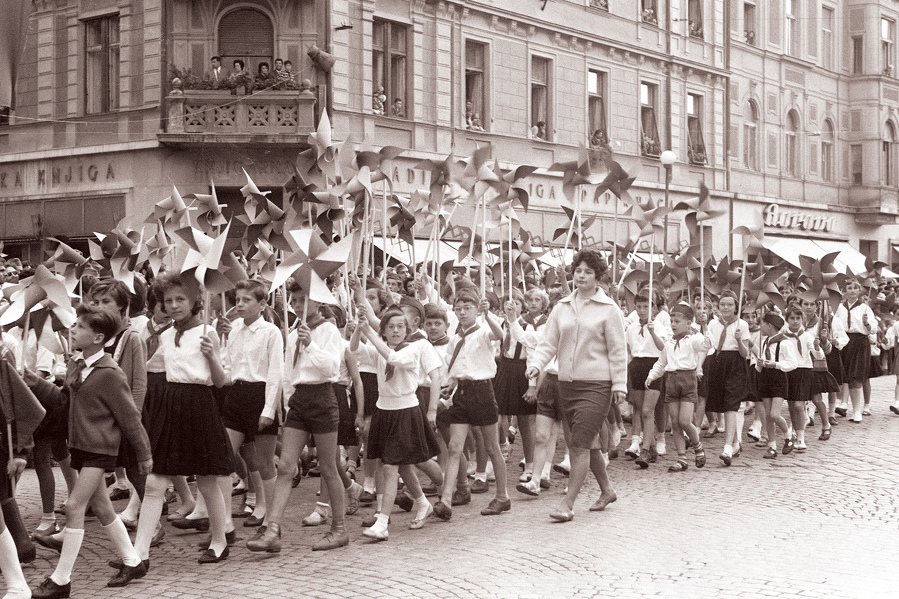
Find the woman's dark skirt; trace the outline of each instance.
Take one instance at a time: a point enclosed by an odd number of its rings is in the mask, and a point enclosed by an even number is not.
[[[380,459],[385,465],[411,465],[424,462],[439,454],[440,449],[434,433],[425,419],[419,406],[396,410],[385,410],[377,409],[373,415],[369,435],[366,457],[370,459]]]
[[[856,382],[860,384],[869,378],[871,357],[869,340],[867,336],[859,333],[849,333],[849,342],[841,351],[841,356],[845,374],[845,382]]]
[[[502,358],[499,363],[494,381],[494,393],[497,403],[498,413],[502,415],[528,415],[537,413],[537,407],[536,402],[530,403],[524,400],[524,396],[528,389],[528,380],[525,375],[526,369],[526,361]]]
[[[218,401],[211,388],[204,385],[167,382],[161,401],[154,402],[152,417],[147,428],[151,443],[153,458],[153,473],[171,475],[228,476],[232,471],[232,461],[229,441],[220,414]],[[151,405],[145,399],[145,407]]]

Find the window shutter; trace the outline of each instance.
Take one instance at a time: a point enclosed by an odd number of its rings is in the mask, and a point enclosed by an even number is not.
[[[226,57],[258,56],[269,57],[274,55],[273,32],[272,24],[266,15],[256,10],[250,9],[238,9],[227,14],[221,21],[219,27],[219,55]]]
[[[781,28],[784,17],[784,13],[781,12],[780,5],[780,0],[770,0],[769,11],[769,42],[774,45],[780,45],[781,41]]]

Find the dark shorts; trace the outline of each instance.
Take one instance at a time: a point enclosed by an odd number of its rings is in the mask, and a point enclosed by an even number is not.
[[[486,426],[498,423],[498,410],[493,391],[493,385],[491,380],[459,380],[457,388],[452,398],[452,404],[447,411],[450,424],[467,424],[473,426]]]
[[[101,454],[85,451],[74,448],[70,448],[71,460],[71,467],[75,470],[80,472],[82,468],[90,467],[97,468],[107,471],[115,470],[116,466],[117,456]]]
[[[535,414],[537,410],[536,403],[531,403],[525,400],[524,396],[528,390],[529,386],[528,380],[525,376],[526,368],[526,361],[507,358],[502,358],[499,363],[496,376],[493,383],[495,397],[497,402],[499,415],[526,415]]]
[[[698,381],[695,370],[681,370],[679,371],[669,372],[664,375],[665,379],[665,403],[677,403],[681,402],[698,403]]]
[[[601,449],[599,434],[602,425],[608,415],[611,404],[611,381],[559,381],[559,394],[563,415],[563,422],[569,433],[568,437],[570,446],[582,449]]]
[[[761,398],[775,398],[786,399],[788,395],[788,378],[786,372],[771,368],[763,368],[758,377],[758,396]]]
[[[277,413],[273,423],[262,430],[258,430],[259,420],[265,405],[266,382],[255,382],[237,381],[226,390],[222,418],[225,428],[245,434],[244,442],[252,442],[256,435],[278,435],[278,424]]]
[[[359,444],[358,437],[355,424],[356,408],[355,402],[351,401],[353,395],[346,385],[334,382],[333,387],[338,406],[339,417],[338,436],[338,445],[349,447],[354,446]]]
[[[317,434],[337,433],[339,425],[339,410],[336,397],[331,382],[314,385],[297,385],[288,403],[289,409],[283,426]]]
[[[648,357],[634,357],[628,365],[628,377],[631,388],[637,391],[642,391],[646,390],[645,383],[646,379],[654,364],[657,362],[658,358]],[[650,390],[661,391],[661,377],[652,383],[649,387]]]
[[[557,374],[546,374],[543,379],[537,393],[537,414],[551,418],[556,421],[560,421],[564,418],[559,401],[559,383]]]
[[[811,400],[812,370],[809,368],[797,368],[787,374],[788,384],[788,392],[787,401],[794,402],[803,402]]]

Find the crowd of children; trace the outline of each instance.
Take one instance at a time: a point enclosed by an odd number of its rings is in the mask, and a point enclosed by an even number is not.
[[[672,298],[644,286],[627,306],[618,296],[601,253],[583,249],[554,285],[522,284],[526,291],[495,289],[490,278],[485,296],[465,273],[453,273],[442,284],[401,267],[363,281],[351,273],[346,287],[334,281],[335,305],[319,304],[293,281],[271,300],[265,282],[243,281],[208,307],[201,292],[171,271],[147,283],[138,275],[133,292],[121,281],[84,279],[76,324],[58,340],[64,351],[56,355],[18,325],[3,333],[0,358],[24,362],[24,380],[48,412],[35,436],[34,460],[41,488],[42,516],[33,541],[60,554],[56,570],[31,591],[8,558],[0,558],[10,597],[68,597],[88,513],[97,517],[118,556],[108,586],[122,586],[149,573],[152,551],[164,534],[162,515],[176,528],[210,531],[197,562],[212,565],[228,558],[239,521],[256,532],[245,544],[248,551],[278,553],[292,525],[330,527],[311,549],[333,550],[351,542],[346,517],[369,505],[362,536],[377,541],[388,540],[393,505],[412,513],[409,529],[421,529],[431,516],[447,522],[478,493],[495,493],[480,514],[495,517],[512,510],[507,471],[511,444],[520,439],[523,457],[517,487],[520,496],[538,496],[549,486],[551,468],[568,476],[565,495],[548,516],[563,523],[575,518],[574,504],[589,472],[602,490],[590,511],[601,511],[618,499],[607,471],[631,420],[631,442],[623,454],[640,472],[663,460],[673,474],[707,466],[706,450],[715,436],[723,435],[719,459],[724,468],[740,457],[747,438],[765,450],[765,460],[808,449],[807,428],[820,418],[820,442],[827,442],[842,417],[855,424],[870,414],[870,378],[894,371],[891,357],[899,341],[899,326],[855,280],[849,280],[838,308],[790,295],[783,306],[746,306],[731,290],[714,297]],[[311,471],[321,476],[315,511],[298,523],[285,521],[284,513],[301,476]],[[64,529],[56,523],[51,455],[60,463],[68,488]],[[110,498],[130,500],[118,515]],[[243,494],[243,504],[232,514],[232,495]],[[559,443],[566,458],[552,465]],[[891,411],[899,415],[899,385]],[[677,454],[667,458],[667,439]],[[167,512],[177,496],[178,511]]]

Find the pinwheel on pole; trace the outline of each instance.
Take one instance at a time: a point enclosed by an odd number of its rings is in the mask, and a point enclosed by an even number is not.
[[[798,291],[799,297],[807,301],[817,302],[819,301],[826,302],[832,311],[836,309],[842,299],[842,295],[839,284],[845,280],[846,276],[838,272],[833,264],[840,252],[832,252],[818,259],[814,259],[803,255],[799,255],[800,267],[800,275],[797,286],[805,286],[804,290]]]
[[[172,194],[155,205],[153,213],[146,219],[145,223],[152,224],[159,222],[171,239],[176,230],[190,225],[188,213],[188,208],[176,187],[173,184]]]
[[[648,236],[650,239],[649,284],[650,301],[652,302],[653,292],[653,280],[655,268],[654,258],[655,236],[657,231],[664,231],[664,217],[671,211],[667,206],[657,207],[650,196],[650,198],[645,209],[635,202],[629,209],[631,216],[637,225],[639,230],[636,236],[638,240],[643,237]]]
[[[278,265],[271,287],[272,291],[285,284],[288,278],[292,278],[304,292],[305,298],[302,321],[307,322],[308,299],[325,304],[335,304],[336,300],[325,281],[328,276],[346,264],[353,246],[353,234],[328,246],[309,228],[290,232],[297,249]]]
[[[218,200],[214,183],[210,181],[211,194],[187,194],[183,199],[191,202],[188,209],[195,207],[196,211],[194,216],[198,227],[205,235],[212,235],[220,230],[220,228],[228,223],[228,219],[224,215],[222,211],[225,206],[218,203]]]
[[[750,278],[746,285],[747,296],[753,301],[752,306],[757,309],[771,302],[783,309],[785,305],[783,298],[775,283],[788,269],[782,264],[775,266],[766,266],[760,256],[758,262],[744,266],[744,270],[748,271]]]
[[[308,135],[309,148],[299,153],[297,159],[297,168],[313,183],[320,189],[326,189],[329,185],[338,183],[340,175],[340,155],[344,143],[333,143],[333,133],[327,111],[323,111],[316,131]]]
[[[225,269],[222,259],[225,253],[225,246],[231,224],[229,221],[224,230],[214,238],[193,227],[186,227],[176,231],[176,236],[184,242],[188,248],[184,261],[181,265],[182,283],[190,296],[196,298],[199,294],[199,288],[203,286],[205,294],[205,309],[209,310],[209,297],[211,293],[223,293],[233,287],[232,282],[225,275]],[[209,317],[208,311],[207,316],[204,320],[204,337]]]
[[[594,215],[585,220],[581,220],[581,215],[573,209],[566,206],[560,206],[568,217],[569,221],[568,225],[557,228],[553,234],[553,240],[558,239],[561,235],[566,235],[562,256],[563,262],[568,251],[569,245],[580,249],[582,245],[582,240],[585,233],[595,221],[597,217]]]
[[[613,263],[615,267],[613,274],[613,280],[617,280],[618,251],[617,242],[619,210],[619,200],[629,205],[634,203],[628,191],[636,178],[628,174],[618,162],[614,160],[611,150],[604,148],[597,151],[607,171],[607,175],[598,185],[594,193],[594,201],[598,202],[601,196],[609,190],[615,197],[614,210],[614,239],[616,243],[613,247]]]
[[[145,247],[147,251],[147,261],[154,275],[158,276],[165,258],[173,247],[168,238],[162,225],[158,224],[156,233],[153,236],[149,237],[145,243]]]
[[[146,257],[142,240],[142,233],[131,230],[122,230],[117,228],[106,234],[94,233],[99,243],[89,238],[88,242],[91,259],[104,269],[109,276],[124,283],[130,291],[134,294],[134,272],[138,264],[143,262]]]
[[[489,146],[476,149],[474,153],[466,162],[465,176],[472,182],[472,191],[469,197],[469,202],[475,205],[475,216],[472,231],[478,227],[478,216],[480,212],[481,238],[486,242],[487,235],[486,231],[487,211],[488,200],[487,195],[488,191],[493,190],[494,196],[498,195],[496,189],[500,184],[500,177],[486,164],[491,151]],[[481,298],[485,297],[486,291],[486,264],[482,261],[480,271],[480,288]],[[469,256],[473,251],[473,246],[476,235],[472,235],[469,244]]]
[[[742,236],[742,248],[743,262],[744,266],[741,273],[740,284],[740,292],[738,296],[738,304],[737,315],[742,315],[743,296],[745,285],[746,265],[748,261],[748,252],[750,248],[760,249],[764,249],[763,243],[764,237],[764,222],[760,211],[754,211],[754,222],[736,227],[731,231],[731,235],[738,234]]]
[[[294,251],[289,235],[285,232],[289,229],[290,214],[273,203],[267,196],[269,192],[261,192],[244,170],[248,183],[240,189],[245,198],[244,210],[245,214],[234,217],[247,226],[243,238],[244,252],[252,247],[257,238],[262,237],[275,248],[284,252]]]
[[[725,255],[717,264],[709,266],[709,280],[706,285],[706,288],[710,289],[714,295],[719,295],[725,289],[732,289],[733,284],[739,281],[741,277],[741,270],[744,262],[740,260],[731,260]]]
[[[683,251],[675,256],[668,255],[664,256],[664,264],[659,274],[659,278],[668,282],[667,288],[670,294],[686,290],[688,294],[688,300],[692,302],[690,295],[690,287],[695,277],[694,272],[702,267],[696,257],[699,251],[698,246],[687,246]]]
[[[705,266],[704,223],[717,217],[725,212],[713,210],[709,195],[709,191],[703,181],[699,183],[699,197],[681,202],[674,206],[673,211],[686,210],[685,223],[693,236],[698,231],[700,250],[700,262]],[[704,307],[705,297],[705,280],[704,271],[700,271],[700,293]]]
[[[578,159],[571,161],[554,163],[548,170],[552,172],[563,172],[563,192],[575,208],[569,216],[569,227],[563,254],[563,259],[567,252],[569,242],[576,222],[581,222],[581,196],[580,189],[582,185],[592,185],[600,182],[600,175],[592,171],[588,149],[582,143],[578,151]],[[577,250],[581,249],[582,235],[577,235]],[[557,232],[554,238],[559,237]]]
[[[88,257],[83,256],[81,253],[55,237],[47,239],[57,243],[54,253],[43,263],[47,268],[63,275],[67,290],[74,291],[75,287],[81,285],[81,279],[90,261]],[[83,296],[83,289],[80,289],[79,295]]]

